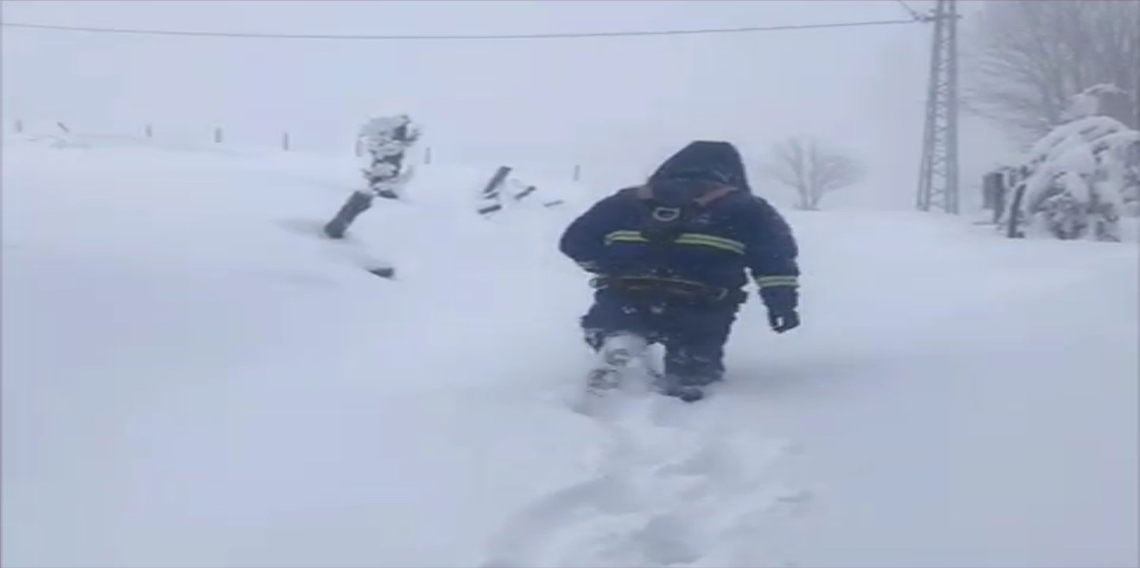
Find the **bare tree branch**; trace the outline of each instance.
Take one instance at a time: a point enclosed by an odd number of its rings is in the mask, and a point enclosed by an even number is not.
[[[966,110],[996,121],[1023,135],[1039,137],[1061,122],[1070,97],[1098,84],[1113,84],[1126,92],[1102,107],[1102,112],[1134,128],[1140,127],[1140,2],[1115,0],[1007,0],[1000,2],[989,2],[964,40],[967,87],[963,97]]]
[[[826,194],[861,181],[864,176],[863,168],[851,157],[827,148],[814,138],[802,138],[794,137],[774,146],[771,159],[763,165],[763,171],[774,180],[795,190],[797,194],[796,208],[804,210],[817,210],[822,199]]]

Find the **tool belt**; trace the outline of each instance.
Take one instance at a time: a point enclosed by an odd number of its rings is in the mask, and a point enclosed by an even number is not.
[[[747,297],[743,291],[681,279],[646,276],[599,276],[591,280],[591,286],[598,290],[611,290],[616,292],[658,301],[692,303],[701,303],[742,302]]]

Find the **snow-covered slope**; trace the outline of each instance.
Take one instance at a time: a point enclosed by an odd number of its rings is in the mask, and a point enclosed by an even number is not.
[[[491,168],[420,170],[405,203],[380,202],[354,226],[355,245],[321,241],[298,231],[328,217],[357,182],[356,162],[295,154],[192,153],[156,148],[56,148],[7,139],[3,148],[3,564],[14,566],[858,566],[1134,566],[1137,562],[1137,250],[1134,245],[1001,240],[952,220],[897,213],[820,213],[790,216],[803,244],[805,326],[783,337],[768,333],[758,301],[746,305],[730,347],[730,381],[710,399],[692,407],[652,398],[632,402],[614,422],[569,412],[564,400],[590,361],[575,324],[590,300],[584,276],[554,251],[558,232],[589,199],[580,187],[539,186],[569,201],[566,207],[514,209],[484,220],[469,205]],[[358,269],[359,254],[380,256],[399,267],[399,280],[383,280]]]

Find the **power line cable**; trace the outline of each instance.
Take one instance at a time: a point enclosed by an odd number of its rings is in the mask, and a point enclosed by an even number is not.
[[[112,28],[10,22],[0,22],[0,27],[79,32],[139,35],[261,39],[387,41],[492,40],[567,39],[688,35],[745,33],[818,29],[914,24],[916,19],[890,20],[771,26],[756,26],[732,28],[720,28],[628,31],[469,35],[363,35],[250,33]]]
[[[896,2],[912,16],[915,20],[919,20],[923,18],[921,14],[912,8],[903,0],[896,0]]]

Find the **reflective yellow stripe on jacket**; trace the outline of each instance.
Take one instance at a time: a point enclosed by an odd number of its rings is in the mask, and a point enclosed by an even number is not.
[[[673,243],[679,244],[710,247],[743,255],[745,250],[744,243],[731,239],[700,233],[681,233]],[[609,233],[605,238],[606,244],[617,242],[636,242],[645,243],[649,241],[637,231],[622,230]]]
[[[781,286],[789,286],[794,287],[798,286],[798,277],[794,276],[761,276],[755,278],[756,284],[761,288]]]

